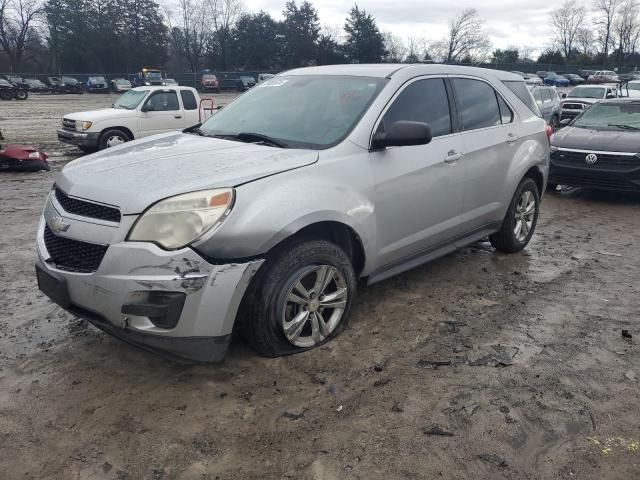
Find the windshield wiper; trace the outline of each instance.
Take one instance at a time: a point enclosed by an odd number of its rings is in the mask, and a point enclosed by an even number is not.
[[[285,142],[273,138],[269,136],[258,133],[250,132],[241,132],[232,136],[234,136],[240,139],[245,139],[250,142],[251,140],[264,142],[280,148],[287,148],[288,146]]]
[[[608,124],[608,126],[613,127],[630,130],[640,130],[640,127],[637,127],[629,125],[623,124]]]

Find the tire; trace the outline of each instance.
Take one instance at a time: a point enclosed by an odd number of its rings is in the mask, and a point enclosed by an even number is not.
[[[0,93],[0,99],[3,100],[9,100],[13,99],[13,91],[9,90],[1,90]]]
[[[521,182],[516,190],[504,219],[500,230],[489,237],[491,243],[497,250],[508,253],[515,253],[521,251],[526,247],[534,233],[539,213],[540,199],[538,188],[534,180],[526,176]],[[516,235],[516,229],[518,225],[518,221],[528,229],[525,236],[521,234],[525,233],[520,228],[520,233]],[[531,200],[533,203],[533,210],[527,215],[523,210],[527,205],[531,205]],[[521,202],[525,202],[524,206]]]
[[[131,140],[126,132],[119,129],[109,129],[101,134],[98,146],[100,150],[106,149],[119,144],[127,142]],[[120,138],[119,142],[117,139]]]
[[[20,90],[22,89],[15,91],[14,97],[16,100],[23,101],[27,99],[28,97],[28,92],[25,90]]]
[[[238,320],[246,340],[258,354],[268,357],[274,357],[300,353],[322,345],[338,335],[347,325],[352,304],[356,294],[356,276],[349,257],[340,247],[327,241],[308,239],[285,243],[270,254],[254,278],[240,307]],[[322,307],[323,295],[317,296],[315,290],[338,296],[332,299],[341,305],[336,308]],[[318,282],[328,273],[330,278],[324,289],[317,288]],[[296,288],[297,282],[302,285],[303,290]],[[289,328],[285,334],[285,324]]]

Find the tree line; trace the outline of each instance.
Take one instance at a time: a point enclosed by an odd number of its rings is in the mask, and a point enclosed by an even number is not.
[[[448,21],[445,35],[437,40],[411,35],[404,38],[380,28],[374,16],[356,4],[347,12],[344,23],[337,25],[321,25],[317,9],[308,1],[289,0],[285,3],[281,18],[276,18],[264,11],[249,11],[241,0],[163,0],[161,4],[153,0],[0,0],[0,71],[59,72],[135,72],[142,66],[155,66],[183,72],[199,72],[207,68],[215,70],[279,70],[303,66],[343,63],[416,62],[431,60],[440,62],[469,64],[534,62],[531,48],[519,47],[493,50],[484,21],[475,9],[466,9]],[[538,63],[597,65],[632,65],[639,61],[640,21],[639,0],[594,0],[588,9],[573,0],[567,0],[550,14],[551,40],[537,59]]]

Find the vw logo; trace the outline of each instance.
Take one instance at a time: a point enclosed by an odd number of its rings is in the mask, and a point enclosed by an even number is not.
[[[54,233],[58,233],[65,232],[70,228],[70,224],[65,222],[61,216],[53,216],[49,222],[49,226]]]
[[[587,156],[586,154],[585,160],[587,164],[591,165],[595,164],[598,160],[598,158],[596,154],[588,154]]]

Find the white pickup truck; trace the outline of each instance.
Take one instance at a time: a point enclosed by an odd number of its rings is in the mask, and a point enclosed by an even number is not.
[[[57,130],[58,140],[65,143],[75,145],[85,152],[105,149],[125,142],[151,135],[183,129],[195,125],[204,119],[205,112],[202,108],[199,94],[194,88],[177,86],[168,87],[158,86],[144,86],[131,89],[124,94],[109,108],[74,113],[65,115],[62,121],[62,127]],[[213,112],[213,101],[207,111]]]

